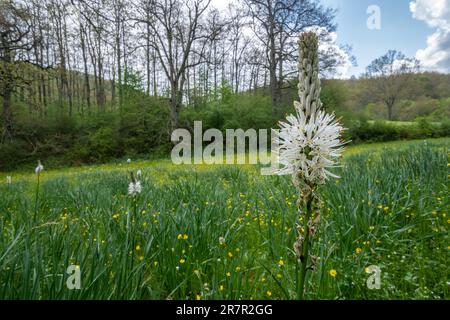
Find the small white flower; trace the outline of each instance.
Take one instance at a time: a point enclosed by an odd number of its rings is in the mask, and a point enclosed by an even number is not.
[[[40,163],[42,162],[38,161],[38,164],[36,168],[35,167],[35,172],[36,174],[40,174],[44,169],[44,166]]]
[[[224,237],[219,237],[219,243],[220,245],[224,245],[226,240],[225,239]]]
[[[139,179],[142,175],[142,172],[139,168],[139,170],[137,170],[137,176]]]
[[[141,193],[142,189],[141,182],[136,180],[135,182],[130,182],[128,189],[129,196],[130,195],[134,196]]]
[[[131,159],[129,157],[127,160],[128,165],[129,164],[131,163]]]
[[[11,176],[7,176],[6,179],[7,184],[12,184],[12,177]]]

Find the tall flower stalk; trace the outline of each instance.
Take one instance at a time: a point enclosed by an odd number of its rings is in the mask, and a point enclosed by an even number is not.
[[[291,175],[293,183],[299,195],[297,203],[299,215],[296,228],[297,236],[294,246],[294,251],[299,262],[297,277],[297,293],[299,299],[303,299],[308,270],[314,270],[318,258],[310,253],[320,216],[320,200],[317,194],[317,188],[331,178],[339,178],[328,169],[337,166],[337,161],[341,156],[344,143],[339,139],[344,129],[337,121],[334,115],[321,110],[322,104],[320,97],[321,86],[319,76],[318,41],[316,34],[312,32],[300,34],[299,43],[299,82],[298,87],[299,101],[294,101],[295,115],[288,115],[285,122],[280,122],[280,129],[275,140],[278,146],[277,152],[281,167],[276,173],[280,175]]]
[[[37,176],[37,182],[35,198],[35,207],[33,219],[33,222],[35,222],[37,215],[38,206],[39,198],[40,179],[41,172],[45,169],[44,168],[40,160],[38,160],[38,164],[36,168],[35,167],[35,172]]]
[[[130,173],[130,182],[128,188],[128,194],[132,197],[133,210],[133,214],[131,218],[129,213],[127,219],[127,234],[126,243],[129,244],[129,237],[131,237],[130,245],[131,251],[132,253],[134,249],[134,240],[133,223],[133,219],[137,219],[137,196],[141,193],[142,189],[141,183],[138,176],[137,178],[132,170]],[[133,268],[134,262],[131,256],[131,269]]]
[[[141,183],[135,175],[131,170],[130,174],[130,178],[131,178],[128,189],[128,194],[132,197],[134,216],[135,218],[137,214],[137,196],[141,193],[142,189]]]

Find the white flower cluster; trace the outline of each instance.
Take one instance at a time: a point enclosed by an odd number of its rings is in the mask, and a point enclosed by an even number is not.
[[[136,180],[133,182],[132,180],[129,185],[128,190],[129,195],[134,196],[141,193],[142,189],[142,187],[140,181]]]
[[[337,166],[337,159],[341,156],[343,149],[340,137],[344,129],[336,120],[334,114],[328,114],[320,109],[322,105],[320,98],[320,83],[318,72],[317,36],[312,33],[302,34],[299,42],[300,46],[299,81],[299,93],[300,101],[294,103],[297,115],[288,115],[285,122],[280,122],[280,130],[277,134],[275,142],[278,146],[277,153],[281,167],[277,172],[280,176],[289,174],[302,179],[309,184],[320,184],[330,177],[338,177],[327,169]]]
[[[35,169],[35,173],[39,175],[44,169],[44,167],[41,163],[39,159],[37,167]]]

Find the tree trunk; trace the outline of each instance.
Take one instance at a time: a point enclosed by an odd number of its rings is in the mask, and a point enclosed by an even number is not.
[[[13,124],[11,108],[12,84],[13,79],[12,74],[11,68],[12,58],[12,53],[6,41],[2,41],[3,48],[4,72],[4,78],[2,81],[3,113],[3,126],[2,141],[5,141],[6,139],[11,140],[13,135]]]
[[[170,115],[171,123],[171,127],[172,131],[178,128],[178,114],[180,103],[179,99],[180,95],[178,87],[178,81],[174,79],[171,83],[171,100],[170,98],[171,106]]]
[[[391,121],[393,120],[393,103],[389,103],[387,104],[388,114],[388,120]]]

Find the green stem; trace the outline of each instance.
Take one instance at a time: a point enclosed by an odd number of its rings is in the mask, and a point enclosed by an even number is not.
[[[309,197],[307,201],[306,210],[304,218],[304,229],[305,237],[302,246],[302,258],[300,268],[300,279],[298,291],[298,298],[303,301],[304,298],[304,288],[306,280],[307,272],[307,266],[309,258],[310,240],[310,236],[309,227],[308,223],[312,215],[312,197]]]
[[[38,172],[37,177],[37,185],[35,199],[35,207],[33,219],[33,223],[35,223],[37,215],[38,205],[39,195],[40,179],[40,175]]]
[[[134,195],[132,199],[133,203],[133,217],[131,217],[130,220],[130,225],[131,245],[131,253],[132,251],[131,260],[131,271],[133,270],[134,264],[135,245],[133,229],[133,218],[137,221],[137,195]]]

